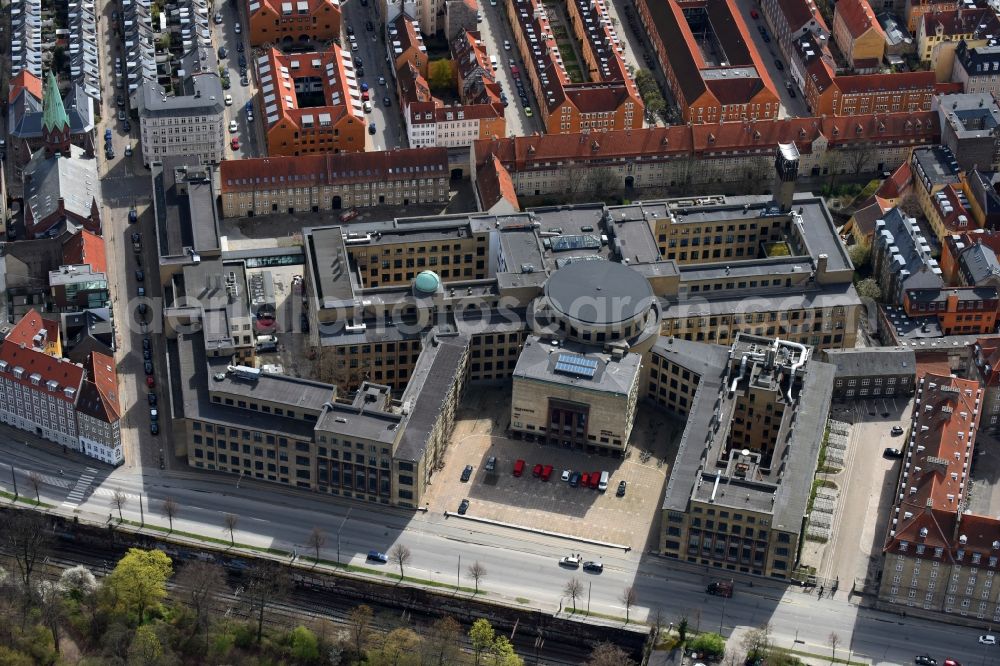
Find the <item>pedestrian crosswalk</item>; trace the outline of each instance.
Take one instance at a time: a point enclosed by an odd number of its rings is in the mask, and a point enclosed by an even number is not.
[[[98,471],[97,469],[88,467],[85,471],[79,478],[74,486],[61,506],[65,508],[72,509],[77,508],[84,497]]]

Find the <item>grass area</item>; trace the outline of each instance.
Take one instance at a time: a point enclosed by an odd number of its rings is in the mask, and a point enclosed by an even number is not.
[[[515,601],[520,604],[528,604],[532,601],[530,599],[522,597],[517,597],[516,596]]]
[[[791,256],[791,249],[787,242],[782,241],[765,244],[765,252],[768,258],[775,257],[784,257]]]
[[[572,607],[569,608],[564,608],[563,611],[572,615],[578,615],[586,617],[597,617],[618,622],[625,622],[625,618],[620,616],[593,612],[587,613],[586,609],[577,608],[575,612]],[[630,618],[628,623],[637,623],[634,619]]]
[[[563,61],[563,65],[568,75],[572,82],[577,83],[585,82],[582,69],[573,49],[569,44],[557,39],[558,48]]]
[[[829,539],[825,537],[810,534],[806,534],[804,538],[807,541],[809,541],[823,544],[828,543]]]
[[[19,494],[16,499],[17,502],[35,507],[48,508],[53,508],[56,506],[51,504],[40,502],[38,500],[27,497],[22,494]],[[13,501],[15,498],[14,494],[4,491],[0,491],[0,497],[2,497]]]

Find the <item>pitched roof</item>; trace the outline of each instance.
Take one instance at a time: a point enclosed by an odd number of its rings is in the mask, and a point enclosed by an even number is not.
[[[928,373],[923,376],[911,422],[911,435],[906,452],[906,467],[900,478],[897,496],[901,497],[893,508],[893,526],[887,536],[885,550],[945,561],[952,559],[960,537],[965,531],[959,523],[959,508],[966,494],[969,483],[967,464],[978,428],[982,393],[979,382],[941,374]],[[935,548],[942,548],[940,555],[935,555]],[[923,552],[917,552],[919,544],[924,546]],[[968,516],[962,516],[962,524]]]
[[[259,73],[262,83],[262,98],[264,102],[264,117],[269,129],[286,120],[296,128],[307,126],[317,127],[325,124],[336,125],[343,117],[353,117],[363,123],[363,113],[359,90],[354,82],[353,66],[346,64],[339,48],[321,52],[296,53],[285,55],[274,47],[258,59]],[[323,103],[317,106],[302,107],[299,102],[295,79],[306,78],[320,85]]]
[[[93,272],[107,272],[107,265],[104,238],[85,229],[81,230],[67,239],[63,246],[63,265],[81,265],[85,264],[91,266]]]
[[[15,76],[9,83],[10,89],[8,103],[13,103],[15,99],[23,90],[29,93],[41,102],[42,96],[42,81],[25,68]]]
[[[58,130],[69,127],[70,121],[65,109],[55,76],[50,71],[45,83],[45,88],[43,96],[43,118],[42,123],[44,129],[49,131]]]
[[[884,32],[867,0],[841,0],[836,4],[835,17],[840,16],[854,40],[871,30],[884,37]]]
[[[448,148],[434,147],[355,153],[345,153],[298,156],[279,156],[251,159],[225,160],[220,165],[221,194],[240,191],[254,191],[264,186],[295,187],[311,187],[332,184],[370,183],[381,180],[391,181],[417,178],[448,177]]]
[[[290,13],[293,3],[289,0],[250,0],[248,12],[252,15],[259,13],[262,8],[268,8],[272,13],[281,16],[284,12],[284,4]],[[339,0],[294,0],[294,4],[300,9],[302,5],[306,6],[307,13],[311,15],[324,6],[330,6],[339,9],[340,4]]]
[[[100,181],[98,176],[96,159],[86,156],[83,150],[75,145],[70,145],[70,155],[46,156],[44,150],[37,151],[23,170],[27,177],[25,184],[25,198],[36,223],[47,218],[58,210],[60,197],[64,200],[65,210],[82,218],[90,218],[92,206],[100,190]]]
[[[791,32],[796,32],[813,21],[817,22],[816,27],[829,34],[829,30],[822,15],[816,8],[815,4],[809,0],[778,0],[777,4],[788,25]]]
[[[35,337],[40,331],[46,331],[46,340],[54,340],[57,336],[59,331],[58,326],[52,328],[52,324],[48,322],[34,309],[29,309],[8,333],[4,341],[16,345],[22,345],[31,348]]]
[[[511,175],[496,156],[492,156],[492,159],[488,160],[477,170],[476,183],[479,193],[483,210],[489,210],[501,200],[507,200],[514,209],[520,210],[520,207]]]
[[[913,181],[910,163],[907,159],[892,173],[890,177],[884,180],[874,195],[886,199],[898,199],[905,195],[909,190]]]
[[[117,376],[114,358],[98,352],[91,352],[86,361],[85,366],[88,374],[81,390],[81,394],[77,405],[77,409],[94,417],[112,423],[120,418],[120,406],[118,393]]]
[[[912,72],[897,72],[882,74],[873,74],[838,76],[834,77],[834,83],[842,94],[854,94],[887,91],[907,92],[924,90],[932,92],[935,90],[935,73],[931,71],[916,71]]]
[[[996,29],[998,22],[994,12],[989,6],[977,7],[925,12],[922,17],[924,35],[935,35],[939,26],[943,36],[961,35],[974,33],[982,24],[986,33]]]
[[[83,368],[64,359],[59,359],[39,351],[6,341],[0,347],[0,361],[6,362],[7,366],[0,371],[7,373],[10,379],[34,390],[68,402],[74,402],[84,375]],[[17,378],[14,374],[14,369],[19,367],[23,369],[22,378]],[[36,374],[40,377],[37,385],[31,379]],[[72,395],[66,395],[65,388],[73,389]]]

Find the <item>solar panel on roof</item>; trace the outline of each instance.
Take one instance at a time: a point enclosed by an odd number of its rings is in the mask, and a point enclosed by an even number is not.
[[[596,369],[598,365],[598,361],[597,360],[571,354],[566,354],[564,353],[559,355],[557,360],[563,363],[576,364]]]
[[[574,376],[588,378],[594,378],[598,364],[597,360],[570,354],[559,354],[554,369],[557,372]]]

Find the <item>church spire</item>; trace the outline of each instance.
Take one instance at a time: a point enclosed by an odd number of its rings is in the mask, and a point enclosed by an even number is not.
[[[42,132],[47,154],[61,153],[68,154],[70,142],[70,122],[63,103],[55,76],[50,70],[46,79],[43,92],[43,123]]]

